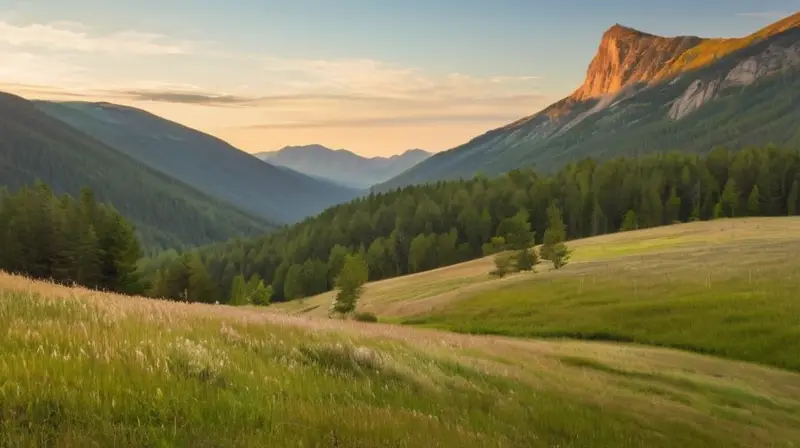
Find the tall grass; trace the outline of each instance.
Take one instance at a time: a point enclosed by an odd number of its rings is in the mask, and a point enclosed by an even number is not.
[[[758,242],[725,244],[701,250],[637,256],[614,261],[573,266],[556,275],[532,276],[527,280],[505,288],[482,292],[428,314],[407,319],[406,323],[430,326],[461,332],[543,338],[565,338],[630,342],[683,349],[730,358],[756,362],[800,371],[800,256],[800,241],[787,241],[774,243]]]
[[[665,367],[657,382],[639,372],[654,368],[645,353],[598,346],[547,346],[350,322],[317,322],[219,306],[175,304],[57,287],[0,275],[0,446],[178,446],[197,447],[330,446],[349,447],[662,446],[753,446],[800,439],[800,403],[785,396],[800,382],[797,376],[753,368],[738,369],[714,362],[698,364],[695,376],[681,378],[684,363],[694,364],[693,358],[666,354],[681,369]],[[594,368],[600,359],[614,359],[606,370]],[[735,373],[735,378],[713,373],[728,370]]]

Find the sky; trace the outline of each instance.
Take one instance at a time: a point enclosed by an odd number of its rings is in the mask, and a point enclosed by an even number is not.
[[[77,101],[106,101],[140,108],[224,139],[248,153],[275,150],[287,145],[319,144],[348,149],[366,156],[392,155],[414,147],[438,152],[461,144],[482,133],[538,111],[570,93],[580,85],[603,32],[615,22],[659,35],[743,36],[800,9],[800,0],[672,0],[668,2],[611,0],[259,0],[0,0],[0,89],[30,98]]]

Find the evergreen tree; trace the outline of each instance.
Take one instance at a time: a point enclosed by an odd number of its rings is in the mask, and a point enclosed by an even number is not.
[[[191,259],[188,265],[188,296],[190,300],[194,302],[213,303],[219,299],[219,294],[215,284],[210,277],[206,268],[199,256],[195,255]]]
[[[364,260],[360,255],[356,254],[347,257],[341,273],[337,279],[337,293],[333,309],[336,312],[340,314],[347,314],[355,311],[358,300],[363,292],[363,285],[368,281],[368,269]]]
[[[759,216],[760,212],[760,196],[758,184],[754,185],[748,198],[748,212],[750,216]]]
[[[622,232],[636,230],[639,228],[637,214],[632,210],[628,210],[624,216],[622,224],[620,228],[621,233]]]
[[[798,210],[800,207],[800,181],[795,180],[792,185],[790,193],[787,199],[787,210],[789,216],[794,216],[798,214]]]
[[[670,191],[670,195],[667,200],[665,206],[665,211],[664,216],[666,224],[671,224],[675,222],[679,221],[682,202],[680,197],[677,194],[676,188],[674,186]]]
[[[287,300],[293,300],[299,298],[305,297],[303,281],[303,277],[302,266],[298,264],[294,264],[289,269],[286,276],[284,287],[284,295]]]
[[[551,256],[550,260],[553,262],[554,268],[558,270],[566,265],[571,255],[571,251],[562,241],[554,246]]]
[[[544,235],[543,245],[540,250],[542,258],[549,260],[552,260],[553,250],[557,244],[566,240],[566,231],[560,208],[555,203],[551,203],[547,211],[548,221],[549,225]]]
[[[235,276],[233,282],[230,294],[229,304],[233,306],[241,306],[246,305],[250,303],[248,295],[247,286],[243,275],[239,274],[240,275]]]
[[[343,268],[346,257],[348,254],[347,248],[337,243],[331,250],[328,259],[328,277],[329,286],[331,287],[335,286],[335,280]]]
[[[722,212],[724,216],[731,217],[735,217],[739,204],[740,197],[737,188],[735,178],[730,178],[726,184],[722,194],[721,200]]]
[[[522,271],[533,271],[535,268],[535,266],[538,262],[538,256],[536,252],[533,248],[526,248],[519,251],[516,256],[516,266],[517,270]]]

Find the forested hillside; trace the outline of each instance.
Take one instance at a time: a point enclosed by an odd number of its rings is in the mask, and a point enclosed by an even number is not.
[[[5,186],[14,191],[39,179],[51,187],[57,194],[68,193],[76,198],[83,187],[92,188],[99,201],[111,203],[124,216],[132,221],[146,250],[202,245],[226,240],[234,236],[261,234],[275,227],[271,223],[204,194],[160,172],[146,166],[41,112],[30,102],[10,94],[0,94],[0,186]]]
[[[97,202],[91,190],[83,189],[77,201],[69,195],[56,196],[48,186],[38,182],[30,188],[25,187],[12,194],[6,188],[0,188],[0,270],[36,279],[50,280],[67,285],[77,284],[91,288],[130,294],[140,293],[145,289],[137,269],[137,262],[142,253],[132,226],[112,207]]]
[[[516,170],[495,179],[480,177],[472,180],[445,182],[372,195],[325,211],[321,215],[276,233],[249,240],[238,239],[186,254],[166,253],[149,263],[149,270],[165,281],[151,294],[176,298],[183,288],[170,286],[169,278],[186,278],[189,261],[200,255],[224,301],[235,277],[256,275],[272,286],[275,300],[290,300],[319,293],[330,289],[347,253],[363,252],[372,281],[436,268],[475,258],[500,249],[515,238],[533,231],[536,241],[540,243],[548,224],[548,214],[561,214],[569,239],[686,221],[739,216],[777,216],[796,215],[800,209],[800,153],[771,147],[731,152],[718,147],[705,157],[675,152],[639,158],[618,158],[600,163],[590,159],[572,163],[553,175],[543,175],[529,169]]]
[[[800,147],[800,14],[796,14],[742,39],[665,38],[617,26],[606,31],[587,73],[585,82],[576,92],[540,112],[479,136],[461,146],[437,154],[376,189],[385,191],[411,184],[450,179],[469,178],[480,172],[493,176],[522,166],[534,166],[541,171],[553,172],[568,163],[586,157],[602,160],[619,156],[633,156],[673,150],[704,154],[717,145],[733,149],[770,144],[788,147]]]
[[[52,116],[143,163],[208,195],[217,198],[272,222],[292,223],[316,214],[330,206],[351,200],[359,194],[359,190],[348,188],[323,180],[310,177],[295,171],[277,168],[212,136],[135,108],[106,103],[67,102],[63,103],[37,102],[37,107]]]

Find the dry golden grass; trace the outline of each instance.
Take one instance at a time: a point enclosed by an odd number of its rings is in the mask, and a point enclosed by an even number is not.
[[[714,260],[725,263],[730,261],[730,251],[736,252],[739,246],[747,244],[764,244],[800,241],[800,218],[747,218],[691,223],[613,234],[573,241],[568,244],[574,251],[571,263],[563,272],[551,271],[549,265],[539,264],[537,279],[546,279],[550,276],[571,275],[577,276],[598,275],[642,261],[636,256],[649,255],[647,268],[656,269],[665,265],[684,265],[688,257],[696,256],[713,248],[724,248]],[[359,310],[374,313],[384,319],[416,316],[442,308],[477,294],[530,280],[531,274],[519,274],[500,280],[491,278],[488,274],[494,267],[492,256],[457,265],[407,276],[369,283],[359,303]],[[334,292],[329,292],[318,296],[273,306],[271,310],[317,317],[327,316],[330,303],[334,298]]]
[[[595,446],[763,446],[776,442],[800,441],[800,374],[669,350],[601,343],[528,341],[486,336],[473,336],[406,327],[292,316],[258,310],[209,305],[173,303],[72,289],[0,274],[0,322],[5,328],[5,342],[18,357],[44,367],[41,356],[56,356],[60,363],[125,363],[128,380],[144,381],[135,375],[170,375],[170,357],[184,359],[191,373],[195,369],[209,376],[250,381],[257,363],[276,361],[250,359],[264,351],[292,363],[291,352],[345,345],[358,359],[384,359],[392,372],[431,390],[417,400],[443,399],[443,387],[466,387],[499,402],[545,406],[529,424],[537,428],[552,428],[557,435],[545,436],[548,429],[540,429],[541,440],[527,439],[525,446],[548,445],[570,426],[569,445],[596,442]],[[248,383],[248,394],[275,393],[295,381],[303,384],[298,400],[327,374],[304,372],[275,381]],[[508,389],[525,396],[506,397],[491,395],[493,380],[473,377],[466,368],[519,385]],[[99,394],[116,395],[101,388],[124,386],[126,378],[103,378],[98,369]],[[338,423],[323,415],[302,431],[328,431]],[[403,409],[387,402],[385,423],[403,421]],[[72,370],[47,369],[49,380],[66,384],[74,379],[63,376]],[[430,418],[441,419],[455,403],[439,402]],[[429,427],[431,446],[452,446],[449,441],[433,443],[444,431]],[[471,429],[462,435],[469,440],[501,429]],[[497,438],[494,443],[462,442],[470,446],[513,446]],[[378,406],[361,417],[352,414],[349,418],[375,419],[381,403],[371,403]],[[173,403],[169,406],[195,406],[199,412],[211,403]],[[313,409],[339,406],[317,402],[301,412],[314,413]],[[193,393],[206,394],[217,385],[207,384]],[[599,435],[598,428],[616,428],[613,435]],[[380,383],[390,380],[379,374],[367,381]],[[14,365],[0,363],[0,376]],[[110,403],[98,404],[104,412],[112,412]],[[650,437],[646,443],[638,438],[638,431]],[[22,300],[25,306],[17,306],[9,300]],[[481,412],[476,409],[462,409],[458,412]],[[623,424],[630,419],[635,430]],[[228,390],[225,400],[235,400]],[[350,429],[361,434],[362,426]]]

